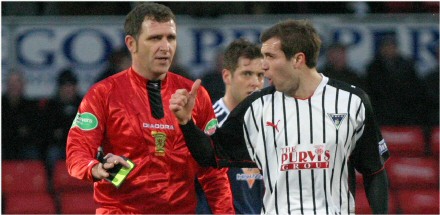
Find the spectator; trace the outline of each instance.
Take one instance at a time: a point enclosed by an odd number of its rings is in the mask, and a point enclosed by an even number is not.
[[[90,2],[92,1],[86,2],[87,1],[81,2],[69,2],[65,1],[63,2],[58,2],[57,6],[59,15],[118,15],[124,15],[128,13],[131,9],[131,2],[118,2],[114,1],[110,2]]]
[[[49,176],[56,162],[61,159],[66,159],[66,143],[67,135],[77,112],[77,110],[82,98],[79,93],[78,86],[78,81],[76,75],[69,69],[64,69],[59,75],[57,81],[57,88],[56,95],[48,101],[45,108],[45,112],[46,138],[46,162],[49,172]]]
[[[108,59],[108,65],[104,72],[97,78],[95,82],[98,82],[108,77],[126,69],[130,67],[131,63],[131,58],[130,54],[126,48],[122,46],[122,48],[116,50],[111,53]]]
[[[22,73],[18,71],[11,71],[7,79],[6,91],[2,96],[2,121],[3,123],[2,128],[2,159],[6,160],[19,159],[41,159],[42,152],[40,143],[37,136],[38,132],[34,132],[38,122],[37,107],[35,102],[25,97],[24,92],[26,84]]]
[[[438,126],[439,124],[439,69],[439,52],[438,47],[437,45],[436,53],[436,57],[437,65],[429,72],[428,73],[424,79],[424,86],[426,87],[427,99],[427,121],[428,125],[433,126]]]
[[[364,89],[364,85],[363,81],[357,74],[347,63],[347,56],[346,47],[341,44],[333,44],[328,47],[326,55],[326,62],[322,69],[322,73],[331,78],[337,79],[356,86]]]
[[[406,58],[399,53],[398,47],[395,38],[390,37],[386,37],[380,42],[378,53],[372,61],[367,67],[367,72],[366,83],[373,107],[375,108],[375,114],[380,125],[419,125],[424,123],[424,109],[424,90],[421,84],[421,81],[417,75],[414,62]]]

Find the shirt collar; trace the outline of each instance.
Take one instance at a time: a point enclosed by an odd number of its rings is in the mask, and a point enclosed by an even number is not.
[[[133,68],[134,67],[130,67],[129,71],[128,71],[130,79],[133,80],[134,83],[139,86],[145,88],[149,80],[148,79],[143,77],[136,72],[135,71]],[[162,90],[165,86],[167,82],[168,76],[168,74],[167,74],[161,84],[162,88]]]

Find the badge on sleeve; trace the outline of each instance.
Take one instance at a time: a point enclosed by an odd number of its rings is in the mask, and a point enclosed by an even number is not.
[[[383,139],[378,143],[379,145],[379,151],[380,155],[383,155],[386,151],[387,153],[388,149],[386,143],[384,139]]]
[[[215,119],[211,119],[206,125],[204,131],[207,135],[211,135],[215,133],[218,123],[218,120],[214,118]]]
[[[96,116],[89,112],[81,113],[78,112],[74,120],[73,121],[71,128],[77,127],[83,130],[87,131],[95,129],[98,125],[98,121]]]

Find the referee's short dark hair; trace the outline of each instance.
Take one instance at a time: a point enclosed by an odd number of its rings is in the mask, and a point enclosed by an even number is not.
[[[281,43],[281,49],[284,53],[287,59],[292,58],[296,53],[303,52],[306,58],[306,65],[310,68],[316,67],[318,59],[321,46],[321,40],[317,32],[311,23],[307,20],[293,20],[289,19],[289,20],[284,21],[277,24],[264,31],[261,35],[260,39],[262,43],[270,39],[275,37],[280,39]]]
[[[241,38],[236,40],[235,40],[227,46],[224,52],[223,61],[223,68],[230,70],[233,73],[236,69],[238,66],[238,61],[240,57],[242,57],[253,60],[254,59],[259,58],[263,58],[263,54],[262,56],[260,48],[258,45],[251,42],[245,39]]]
[[[125,34],[130,35],[137,39],[140,33],[143,21],[146,19],[150,19],[159,22],[166,22],[171,20],[175,20],[175,16],[173,12],[172,12],[170,8],[164,5],[156,3],[140,3],[131,11],[130,11],[126,17],[124,26]]]

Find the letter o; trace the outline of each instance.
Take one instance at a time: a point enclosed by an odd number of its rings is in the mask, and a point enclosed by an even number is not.
[[[68,37],[66,39],[63,45],[63,53],[64,51],[66,57],[71,63],[76,64],[84,65],[88,66],[93,65],[98,65],[104,63],[107,59],[108,55],[111,53],[112,49],[112,44],[109,38],[103,33],[95,29],[81,29],[73,33]],[[82,61],[75,56],[74,57],[75,46],[75,42],[79,37],[83,35],[88,35],[86,34],[97,35],[100,40],[101,40],[103,47],[103,54],[94,62],[86,62]]]

